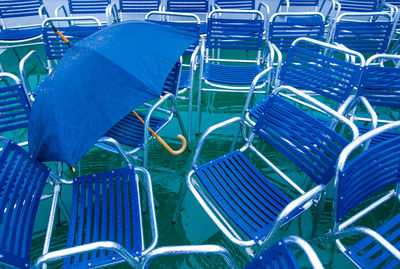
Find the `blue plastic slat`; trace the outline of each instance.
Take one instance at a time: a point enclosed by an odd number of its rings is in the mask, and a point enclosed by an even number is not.
[[[283,153],[306,173],[312,180],[318,184],[325,184],[329,181],[333,174],[336,161],[340,151],[350,142],[315,118],[276,95],[272,95],[266,105],[264,112],[258,120],[254,130],[256,134]]]
[[[13,142],[9,141],[2,150],[0,154],[0,207],[2,214],[0,214],[0,262],[21,268],[29,268],[30,260],[30,248],[34,222],[41,195],[49,173],[49,169],[37,161],[31,158],[28,153]]]
[[[268,33],[269,37],[269,41],[275,44],[281,52],[287,52],[294,40],[300,37],[307,37],[318,40],[323,40],[324,32],[324,22],[321,16],[317,15],[311,15],[302,17],[297,16],[291,19],[290,16],[285,17],[285,22],[275,20],[269,24],[269,29]]]
[[[282,85],[288,85],[308,90],[335,101],[341,103],[345,101],[359,83],[361,78],[362,70],[360,66],[349,63],[343,60],[323,55],[309,48],[302,48],[300,44],[290,48],[287,56],[280,72],[279,77]]]
[[[27,39],[42,35],[41,34],[41,28],[39,27],[35,27],[31,28],[21,29],[15,30],[17,29],[11,29],[1,30],[0,33],[0,40],[11,41]]]
[[[282,240],[280,240],[265,251],[260,255],[254,259],[244,269],[287,269],[291,268],[296,269],[301,269],[290,247],[285,244]]]
[[[245,65],[241,66],[233,65],[225,65],[221,64],[205,63],[205,79],[215,82],[220,83],[242,85],[246,85],[246,84],[250,85],[255,76],[262,71],[261,66],[257,65]],[[265,81],[265,78],[261,78],[259,82],[261,83]]]
[[[166,11],[175,12],[198,13],[205,13],[209,12],[209,1],[207,0],[167,0],[166,5]]]
[[[92,14],[100,13],[104,13],[106,12],[106,8],[111,2],[111,0],[68,0],[68,4],[69,8],[71,14],[89,14],[94,13]]]
[[[144,133],[144,125],[131,113],[129,113],[109,130],[105,135],[106,136],[116,139],[119,143],[133,147],[140,147],[143,145]],[[167,123],[167,119],[165,118],[151,117],[150,123],[150,127],[156,132],[161,128]],[[145,114],[137,112],[144,120]],[[150,132],[149,136],[153,135]]]
[[[141,12],[146,12],[155,11],[159,9],[160,4],[160,0],[119,0],[119,5],[121,13],[122,12],[130,13]]]
[[[387,251],[383,249],[381,245],[377,243],[369,237],[365,237],[347,250],[346,254],[350,256],[357,264],[363,268],[397,268],[400,266],[400,262],[395,258]],[[380,227],[376,231],[395,246],[396,248],[400,248],[400,214],[397,215],[388,221],[387,221]]]
[[[31,108],[29,102],[27,98],[24,90],[21,84],[15,84],[17,85],[8,86],[0,88],[0,132],[9,131],[27,127],[28,125],[28,121]]]
[[[391,34],[393,23],[384,21],[364,22],[358,22],[342,21],[337,23],[335,32],[334,41],[342,44],[351,49],[364,53],[385,53],[387,49]]]
[[[398,68],[377,66],[367,66],[363,74],[358,94],[366,97],[369,103],[373,106],[387,107],[400,108],[400,69]]]
[[[46,26],[42,28],[43,40],[45,46],[46,56],[48,60],[57,60],[61,59],[68,49],[68,45],[61,39],[57,33],[55,33],[51,26],[47,23]],[[88,36],[101,29],[101,26],[80,26],[72,25],[67,27],[59,27],[57,28],[68,40],[71,45],[72,45],[84,38]]]
[[[291,200],[277,188],[253,166],[247,158],[239,151],[235,151],[202,165],[195,169],[195,172],[201,182],[216,202],[235,224],[239,227],[251,238],[255,240],[265,236],[274,220],[279,213]],[[297,213],[302,211],[299,209]]]
[[[216,4],[220,7],[218,8],[227,9],[231,9],[250,10],[254,10],[256,9],[255,4],[255,0],[215,0],[215,4]]]
[[[4,1],[0,1],[0,18],[12,18],[30,16],[39,16],[39,11],[38,11],[40,6],[44,4],[42,0],[2,0]]]
[[[337,221],[341,221],[345,215],[361,202],[374,193],[388,186],[398,183],[400,179],[399,173],[400,169],[400,136],[375,146],[363,152],[350,161],[339,176],[339,182],[337,212]]]
[[[397,137],[400,137],[400,132],[395,130],[393,131],[388,131],[384,133],[381,133],[373,137],[370,142],[369,147],[372,147],[380,144],[381,143],[391,139],[393,139]],[[358,127],[360,134],[360,135],[364,134],[369,131],[370,131],[370,128],[367,128],[362,126],[358,126]]]
[[[67,244],[67,247],[77,246],[83,243],[88,243],[100,241],[114,241],[123,246],[135,256],[140,255],[142,248],[142,242],[140,228],[140,213],[138,189],[133,168],[125,168],[121,169],[83,177],[75,179],[73,185],[73,196],[74,200],[72,205],[70,227]],[[66,268],[84,268],[101,266],[121,261],[123,259],[111,251],[103,251],[95,251],[65,259],[63,266]],[[101,227],[96,226],[101,223]]]
[[[377,11],[378,3],[379,5],[379,0],[338,0],[341,5],[341,11],[346,12],[372,12]]]
[[[251,20],[249,19],[235,19],[213,18],[208,18],[207,31],[206,48],[242,50],[260,50],[262,46],[262,37],[264,24],[264,20],[258,19]]]

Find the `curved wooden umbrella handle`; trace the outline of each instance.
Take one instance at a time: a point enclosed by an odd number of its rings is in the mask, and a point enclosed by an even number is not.
[[[149,127],[149,130],[155,137],[165,149],[167,149],[168,152],[174,155],[178,155],[184,152],[186,148],[187,144],[185,137],[179,134],[176,137],[182,141],[182,145],[180,149],[176,151],[173,150],[162,138]],[[137,112],[133,110],[132,112],[139,120],[143,124],[145,124],[144,120],[143,120]]]

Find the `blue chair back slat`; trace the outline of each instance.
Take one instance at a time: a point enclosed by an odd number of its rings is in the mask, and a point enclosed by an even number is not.
[[[160,4],[160,0],[119,0],[119,7],[121,12],[127,13],[142,12],[146,12],[155,11],[159,9]]]
[[[252,260],[252,262],[247,265],[244,269],[275,269],[288,268],[299,269],[301,268],[292,250],[282,241],[284,240],[280,240],[269,248],[259,256]]]
[[[290,6],[314,6],[312,7],[320,5],[319,4],[319,0],[290,0]],[[285,5],[286,5],[286,1],[284,0],[282,4]]]
[[[387,107],[400,108],[400,68],[386,67],[370,65],[365,68],[363,74],[359,91],[358,90],[359,95],[366,97],[369,102],[372,106]]]
[[[336,159],[343,148],[350,142],[314,117],[294,106],[277,95],[271,95],[272,100],[268,101],[263,114],[259,118],[253,131],[260,137],[276,148],[284,154],[305,172],[312,180],[318,184],[326,184],[332,176]]]
[[[347,164],[339,175],[339,181],[336,222],[340,222],[345,216],[350,211],[361,202],[371,195],[386,187],[400,182],[400,137],[395,138],[381,143],[359,154]]]
[[[341,103],[349,97],[352,92],[359,84],[361,77],[362,69],[360,66],[352,64],[342,60],[327,56],[321,53],[316,52],[314,48],[303,48],[299,43],[290,48],[279,75],[281,81],[281,85],[290,85],[299,88],[308,90],[335,101]]]
[[[214,18],[209,18],[207,26],[207,34],[206,47],[212,49],[222,49],[255,50],[260,50],[262,45],[263,24],[264,24],[263,20],[232,19]]]
[[[166,5],[166,11],[175,12],[200,13],[207,13],[209,10],[209,1],[207,0],[167,0]]]
[[[215,0],[215,4],[217,4],[220,8],[225,9],[231,9],[250,10],[254,10],[256,9],[255,4],[255,0]]]
[[[342,44],[351,49],[358,51],[362,53],[384,53],[387,51],[388,45],[392,31],[393,23],[386,21],[365,22],[341,21],[337,23],[334,37],[334,41]]]
[[[38,10],[41,5],[43,5],[43,1],[41,0],[7,0],[5,1],[0,1],[0,18],[12,18],[30,16],[35,16],[39,15],[39,14]]]
[[[57,60],[61,59],[69,48],[67,44],[60,37],[57,33],[55,33],[50,24],[46,24],[42,29],[43,40],[45,47],[46,56],[48,60]],[[73,25],[66,27],[56,27],[68,40],[71,45],[72,45],[84,38],[101,29],[101,26],[82,26]]]
[[[31,158],[28,153],[13,142],[9,141],[2,150],[0,154],[0,209],[2,213],[0,217],[0,263],[7,264],[21,268],[29,268],[30,260],[30,250],[34,221],[41,195],[49,173],[49,169],[45,166],[37,161]]]
[[[21,84],[15,84],[17,85],[8,86],[0,88],[0,132],[10,131],[22,128],[26,128],[28,125],[28,121],[31,108],[23,88]]]
[[[69,8],[71,14],[87,14],[94,13],[92,14],[101,13],[105,13],[106,9],[106,8],[111,2],[111,0],[68,0],[68,4]]]
[[[268,40],[276,45],[278,49],[282,52],[286,53],[289,49],[294,40],[300,37],[308,37],[313,39],[322,41],[324,38],[324,22],[322,17],[318,15],[306,15],[303,17],[299,17],[291,18],[287,17],[287,21],[284,22],[280,21],[273,21],[269,23]]]
[[[79,178],[74,181],[73,188],[73,200],[69,230],[69,236],[67,240],[67,247],[83,244],[101,241],[114,241],[122,245],[130,253],[140,253],[142,249],[142,243],[140,227],[139,204],[139,196],[133,168],[125,168],[110,172],[106,172]],[[86,267],[90,264],[94,267],[103,265],[110,262],[117,262],[123,259],[117,256],[115,260],[115,254],[109,251],[99,250],[91,253],[87,253],[66,258],[63,263],[64,268],[79,267]],[[116,222],[117,218],[120,222]]]
[[[181,72],[181,63],[179,60],[174,66],[173,68],[166,79],[166,80],[163,87],[163,91],[166,92],[173,94],[175,96],[177,93],[179,81],[179,77]]]
[[[379,0],[340,0],[338,1],[341,5],[341,11],[346,12],[372,12],[377,11],[378,3],[379,5]]]

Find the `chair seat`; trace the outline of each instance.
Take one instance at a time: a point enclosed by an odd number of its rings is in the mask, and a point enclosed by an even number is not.
[[[127,145],[135,148],[143,146],[144,140],[144,125],[131,113],[127,115],[110,129],[105,135],[105,136],[113,138],[123,145]],[[156,132],[162,128],[169,120],[165,118],[151,117],[150,124],[151,129]],[[145,114],[137,112],[143,118],[141,119],[145,119]],[[148,134],[151,135],[151,133]]]
[[[22,29],[24,28],[19,29],[1,30],[0,33],[0,40],[7,41],[17,41],[41,36],[42,32],[40,27],[36,27],[34,28],[30,28]]]
[[[75,179],[73,185],[72,206],[67,243],[67,247],[71,247],[101,241],[113,241],[121,245],[134,256],[140,255],[142,250],[141,227],[139,199],[139,195],[135,178],[134,168],[124,168],[118,170],[82,177]],[[95,267],[117,262],[122,261],[121,257],[113,252],[101,250],[65,258],[63,268],[84,268]]]
[[[395,258],[387,251],[382,248],[380,244],[378,244],[368,236],[347,250],[346,254],[362,268],[400,268],[400,262]],[[400,213],[385,223],[378,229],[376,231],[392,244],[398,249],[400,248]]]
[[[207,63],[205,66],[205,79],[211,82],[221,83],[226,84],[240,85],[244,85],[248,84],[250,86],[255,76],[262,71],[261,66],[257,65],[238,66],[236,65],[225,65],[219,64]],[[265,78],[260,78],[259,83],[265,82]]]
[[[182,89],[187,88],[189,87],[190,77],[190,70],[181,70],[180,78],[179,83],[179,88]]]
[[[261,174],[241,152],[237,150],[210,162],[202,165],[195,169],[195,173],[208,192],[222,209],[235,223],[240,229],[252,239],[257,241],[265,236],[268,232],[277,216],[282,210],[291,200],[265,177]],[[304,210],[299,208],[286,220],[288,221]]]
[[[295,256],[289,246],[282,241],[284,240],[280,240],[265,251],[260,255],[254,259],[244,269],[278,269],[284,268],[299,269],[300,267]]]

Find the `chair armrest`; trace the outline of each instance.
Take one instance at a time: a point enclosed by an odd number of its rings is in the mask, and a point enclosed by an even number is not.
[[[43,20],[50,17],[49,12],[48,14],[47,10],[44,5],[41,5],[38,10],[39,15],[42,20]]]
[[[264,18],[265,22],[264,28],[266,26],[269,20],[270,13],[270,9],[268,5],[265,3],[264,2],[260,1],[259,6],[258,4],[257,10],[264,14]],[[265,9],[265,13],[262,12],[262,9]],[[265,28],[264,31],[266,30]]]
[[[219,255],[224,258],[226,263],[229,268],[235,268],[234,262],[229,252],[224,248],[217,245],[188,245],[186,246],[180,246],[160,247],[153,250],[144,257],[143,262],[142,269],[147,269],[154,258],[170,255],[184,255],[201,254],[205,255],[214,254]]]
[[[314,269],[322,269],[324,268],[319,258],[312,247],[303,239],[299,237],[295,236],[289,236],[283,239],[283,241],[288,245],[293,245],[303,250]]]
[[[106,18],[108,26],[112,25],[113,23],[121,21],[119,15],[117,7],[118,6],[114,3],[115,4],[109,4],[106,9]]]
[[[109,146],[110,146],[116,150],[116,152],[120,154],[129,167],[132,167],[132,165],[128,158],[126,154],[123,150],[119,142],[114,139],[110,137],[100,137],[102,138],[98,139],[96,144],[101,143],[105,144]],[[98,145],[98,146],[102,147],[99,145]]]
[[[44,61],[40,56],[37,51],[33,50],[32,50],[26,54],[21,60],[19,64],[19,69],[22,81],[22,83],[25,89],[25,91],[28,96],[28,97],[32,97],[32,89],[31,88],[29,84],[28,79],[26,75],[25,68],[26,63],[33,58],[36,58],[44,69],[48,72],[49,72],[49,68],[48,67]],[[32,98],[27,99],[32,100]]]
[[[59,17],[68,17],[69,15],[66,8],[63,4],[59,5],[55,10],[55,16],[56,18]],[[63,11],[64,14],[61,16],[59,14],[60,11]]]
[[[334,237],[334,238],[339,240],[339,241],[341,245],[340,239],[343,238],[352,236],[356,234],[363,234],[370,237],[374,240],[389,252],[397,259],[400,260],[400,250],[399,250],[377,232],[369,228],[360,226],[357,226],[334,232],[333,234],[329,234],[327,238]]]
[[[268,242],[274,234],[282,225],[287,219],[291,212],[298,208],[303,206],[317,198],[326,190],[326,186],[321,184],[316,186],[299,197],[289,203],[280,213],[275,220],[268,234],[264,238],[260,240],[262,244],[258,254],[262,253],[266,248],[268,246]]]
[[[198,159],[200,155],[203,146],[208,135],[209,135],[215,131],[231,125],[238,122],[239,124],[243,124],[243,119],[240,117],[234,117],[232,118],[224,121],[214,125],[208,128],[202,135],[199,140],[194,156],[192,164],[192,168],[197,166]]]
[[[60,250],[53,251],[45,254],[39,257],[34,264],[34,268],[40,269],[44,264],[62,259],[71,256],[92,251],[101,250],[101,249],[113,251],[121,256],[128,263],[133,267],[137,268],[139,264],[137,260],[124,248],[119,244],[114,242],[108,241],[103,241],[99,242],[91,243],[78,246],[72,247]]]

